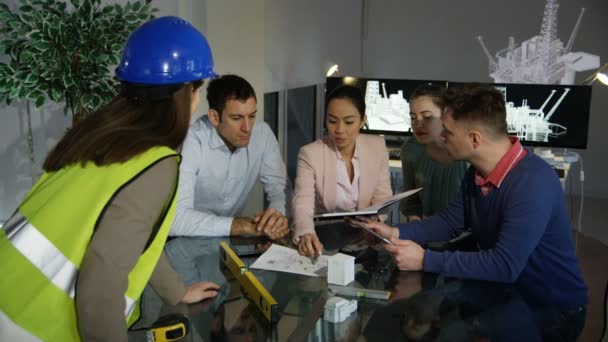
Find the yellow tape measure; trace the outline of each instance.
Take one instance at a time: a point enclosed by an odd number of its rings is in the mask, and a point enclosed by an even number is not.
[[[139,340],[143,338],[148,342],[163,342],[176,341],[180,340],[188,335],[190,331],[190,322],[188,318],[181,314],[171,314],[160,318],[150,327],[147,328],[129,331],[130,338],[135,338]]]

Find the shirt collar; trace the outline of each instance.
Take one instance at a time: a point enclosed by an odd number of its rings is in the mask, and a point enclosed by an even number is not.
[[[358,144],[356,144],[355,147],[352,159],[354,160],[358,160],[359,159],[359,155]],[[341,154],[335,145],[333,145],[333,148],[337,156],[338,160],[344,161],[344,160]]]
[[[509,137],[512,144],[511,148],[504,154],[495,167],[490,173],[486,179],[476,170],[475,174],[476,184],[480,186],[490,184],[497,188],[498,188],[508,173],[526,153],[526,151],[516,137]]]
[[[210,148],[212,149],[216,149],[225,146],[227,150],[228,148],[224,141],[219,134],[216,127],[212,125],[207,115],[204,118],[206,126],[207,126],[210,132],[208,142]]]

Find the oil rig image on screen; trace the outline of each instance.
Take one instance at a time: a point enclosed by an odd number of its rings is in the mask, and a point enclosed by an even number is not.
[[[573,45],[581,23],[586,8],[582,8],[577,21],[566,45],[557,37],[558,9],[558,0],[546,0],[540,33],[528,39],[517,45],[513,36],[509,37],[509,43],[507,48],[499,51],[493,57],[484,43],[482,36],[477,37],[489,61],[489,72],[495,83],[562,84],[574,84],[575,73],[599,68],[600,63],[599,56],[584,52],[571,52]]]

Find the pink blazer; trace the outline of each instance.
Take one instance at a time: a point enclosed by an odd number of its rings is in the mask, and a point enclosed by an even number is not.
[[[337,160],[335,149],[327,136],[301,148],[297,160],[297,172],[292,206],[295,230],[294,237],[297,241],[299,236],[309,233],[314,233],[314,225],[313,218],[315,214],[336,211],[336,200],[337,178],[336,170]],[[392,196],[389,171],[388,152],[383,138],[378,136],[360,134],[357,140],[360,173],[359,180],[359,191],[357,209],[362,209],[383,201]]]

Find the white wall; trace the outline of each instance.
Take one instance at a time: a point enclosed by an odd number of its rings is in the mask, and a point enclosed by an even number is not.
[[[265,76],[267,92],[312,85],[324,82],[327,69],[334,64],[339,64],[341,74],[359,74],[361,69],[360,59],[361,35],[361,0],[265,0],[263,18],[265,25],[264,32],[265,54]]]
[[[212,50],[217,74],[224,74],[232,73],[243,77],[249,81],[253,86],[257,96],[258,121],[263,121],[264,96],[265,84],[263,64],[265,55],[264,46],[264,0],[250,0],[246,1],[238,0],[208,0],[206,4],[206,11],[205,15],[206,29],[204,33],[209,41]],[[251,215],[262,209],[263,190],[258,182],[250,195],[250,200],[244,214]]]

